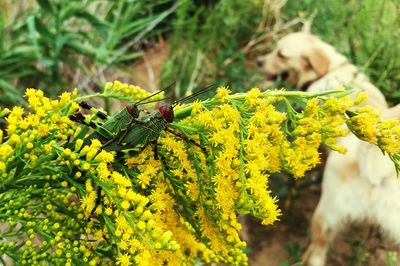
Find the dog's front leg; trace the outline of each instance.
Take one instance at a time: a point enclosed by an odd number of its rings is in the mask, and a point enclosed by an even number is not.
[[[313,266],[324,266],[326,261],[327,253],[330,244],[333,240],[337,233],[340,226],[339,224],[332,224],[332,219],[329,219],[329,213],[324,212],[327,206],[324,206],[324,202],[320,201],[318,206],[313,216],[311,223],[311,235],[312,241],[304,254],[302,258],[304,265]]]

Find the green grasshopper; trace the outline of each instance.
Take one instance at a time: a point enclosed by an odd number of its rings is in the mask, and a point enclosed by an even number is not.
[[[142,120],[137,120],[129,125],[127,129],[123,132],[103,145],[102,148],[107,151],[120,151],[125,149],[134,148],[140,145],[144,148],[153,141],[155,145],[155,156],[157,156],[156,151],[157,145],[156,143],[161,131],[165,130],[179,137],[188,141],[201,148],[200,144],[193,141],[184,136],[182,133],[171,130],[168,125],[174,121],[174,112],[173,108],[179,103],[186,101],[215,88],[215,85],[211,85],[191,95],[177,101],[171,105],[164,104],[159,107],[158,111],[154,112],[150,114]]]
[[[121,110],[110,117],[106,114],[96,109],[86,102],[85,101],[79,102],[80,107],[87,110],[91,110],[97,117],[106,121],[102,124],[96,123],[89,119],[86,119],[84,115],[80,111],[74,114],[69,116],[70,120],[84,124],[87,126],[91,127],[96,131],[86,138],[85,137],[85,142],[88,143],[93,139],[99,139],[103,142],[107,142],[115,137],[121,132],[127,129],[130,124],[139,117],[140,113],[139,106],[145,104],[153,102],[153,101],[143,102],[166,90],[172,86],[172,83],[171,85],[133,104],[129,103]]]
[[[139,119],[139,114],[135,117],[132,116],[127,107],[115,114],[105,121],[103,125],[100,125],[93,122],[89,123],[85,121],[83,114],[78,112],[69,119],[83,123],[91,127],[96,131],[86,139],[100,138],[103,143],[102,149],[109,151],[119,151],[131,149],[141,146],[143,148],[152,142],[156,143],[159,135],[164,130],[172,133],[200,147],[199,144],[186,138],[183,134],[174,131],[168,128],[169,124],[174,121],[174,113],[173,109],[177,104],[191,99],[201,94],[216,88],[216,85],[211,85],[191,95],[177,101],[171,105],[166,104],[159,107],[158,111],[153,112]],[[84,103],[83,108],[87,108]],[[100,114],[100,118],[105,116]],[[137,108],[138,104],[133,105]],[[122,125],[115,125],[119,123]]]

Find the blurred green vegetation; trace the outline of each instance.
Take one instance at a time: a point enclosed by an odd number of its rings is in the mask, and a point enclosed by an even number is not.
[[[182,0],[177,10],[175,19],[172,24],[173,28],[169,40],[172,48],[169,60],[164,64],[162,80],[163,85],[173,80],[177,80],[174,95],[176,97],[191,92],[194,88],[211,83],[226,84],[238,91],[255,84],[254,73],[246,67],[246,57],[241,48],[245,46],[255,32],[262,18],[263,1],[234,1],[230,0],[210,1],[202,1]]]
[[[374,84],[382,91],[390,102],[395,103],[400,103],[400,6],[400,1],[396,0],[365,0],[361,1],[357,0],[326,0],[322,1],[312,0],[305,0],[301,1],[289,1],[283,8],[284,20],[288,21],[300,15],[307,17],[316,11],[312,26],[312,32],[335,47],[355,64],[361,68],[371,79]]]
[[[100,1],[38,0],[35,2],[21,1],[22,5],[18,7],[17,2],[9,1],[3,1],[0,13],[0,27],[2,32],[0,36],[0,103],[5,105],[20,104],[24,103],[21,96],[26,87],[37,87],[45,90],[48,95],[55,96],[62,91],[81,84],[83,78],[85,87],[90,85],[89,78],[98,74],[106,68],[131,60],[140,56],[139,50],[131,47],[158,35],[163,31],[163,27],[156,27],[175,9],[167,0],[151,1]],[[12,13],[16,13],[14,18],[10,18]]]

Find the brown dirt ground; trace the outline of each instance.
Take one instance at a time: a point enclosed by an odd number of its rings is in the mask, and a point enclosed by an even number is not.
[[[142,56],[133,62],[134,63],[122,71],[116,71],[112,69],[107,70],[105,74],[108,80],[119,80],[126,83],[130,84],[134,84],[144,89],[152,92],[158,90],[158,86],[160,82],[160,78],[163,64],[168,58],[169,52],[169,46],[164,40],[160,38],[158,42],[154,43],[149,43],[145,50],[142,50]]]

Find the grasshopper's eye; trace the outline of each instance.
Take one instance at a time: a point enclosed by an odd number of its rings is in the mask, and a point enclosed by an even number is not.
[[[159,111],[161,115],[166,121],[170,123],[173,122],[174,118],[174,116],[173,107],[169,105],[162,105],[159,109]]]

